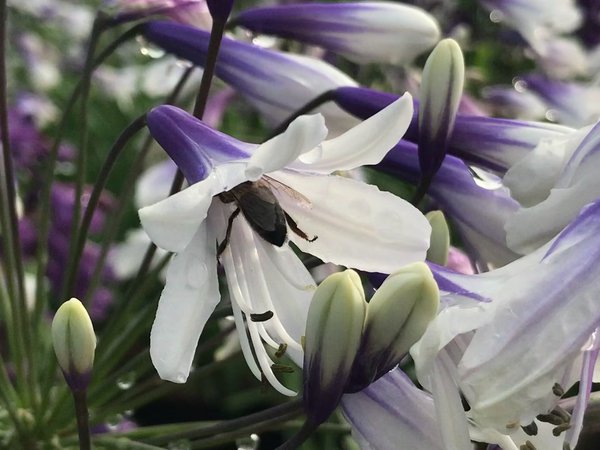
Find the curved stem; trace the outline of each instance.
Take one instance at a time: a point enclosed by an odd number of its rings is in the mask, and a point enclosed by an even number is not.
[[[321,94],[310,101],[293,113],[272,131],[272,133],[268,136],[267,140],[272,138],[284,132],[292,122],[300,116],[308,113],[320,106],[330,101],[333,101],[335,97],[335,90],[330,90]]]
[[[118,137],[108,154],[95,183],[87,205],[77,234],[77,238],[73,247],[74,248],[72,261],[77,262],[81,257],[87,238],[89,227],[100,198],[108,180],[108,177],[117,159],[129,141],[140,131],[146,126],[146,114],[143,114],[134,120]],[[76,264],[70,264],[67,268],[66,279],[65,277],[66,292],[70,293],[74,292],[77,270]],[[85,305],[87,299],[82,299]]]
[[[86,391],[73,391],[73,396],[76,415],[80,450],[91,450],[91,445],[89,423],[89,414],[87,406]]]
[[[183,439],[195,439],[212,436],[223,433],[235,431],[242,428],[251,427],[267,421],[286,421],[292,418],[299,416],[303,413],[302,399],[296,399],[241,418],[231,420],[223,421],[217,424],[198,428],[198,429],[169,434],[166,434],[151,442],[158,445],[167,443],[174,440]]]

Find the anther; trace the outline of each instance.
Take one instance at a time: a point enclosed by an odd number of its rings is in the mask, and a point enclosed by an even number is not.
[[[565,393],[564,389],[563,388],[559,383],[555,383],[552,388],[552,393],[558,397],[562,397]]]
[[[538,433],[538,429],[537,425],[533,420],[529,425],[523,426],[521,427],[526,434],[530,436],[536,436]]]
[[[275,315],[274,314],[271,310],[264,312],[265,313],[250,314],[250,318],[252,322],[264,322],[270,319]]]

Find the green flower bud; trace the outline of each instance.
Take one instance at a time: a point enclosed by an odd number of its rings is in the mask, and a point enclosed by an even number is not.
[[[308,420],[317,425],[325,421],[337,406],[344,391],[345,384],[350,374],[361,340],[362,331],[367,307],[361,281],[357,273],[351,270],[347,270],[329,276],[320,284],[315,293],[309,309],[305,338],[305,349],[303,375],[304,379],[304,403]]]
[[[77,298],[72,298],[62,304],[56,313],[52,323],[52,340],[57,359],[67,382],[73,390],[85,390],[89,382],[93,365],[96,342],[96,337],[91,320],[83,304]]]
[[[439,289],[428,266],[424,262],[409,264],[388,277],[374,295],[368,305],[361,346],[353,371],[351,380],[347,387],[347,392],[356,392],[361,390],[396,366],[407,353],[411,346],[420,339],[429,323],[436,315],[439,303]]]
[[[430,246],[427,252],[426,259],[436,264],[444,266],[447,264],[450,241],[450,235],[448,225],[442,211],[431,211],[425,215],[432,228],[430,240]]]
[[[453,130],[456,115],[462,94],[464,82],[464,61],[461,49],[453,39],[444,39],[438,43],[427,60],[423,72],[420,93],[419,117],[418,121],[419,131],[418,143],[419,147],[419,162],[421,170],[421,188],[423,189],[429,184],[441,165],[445,156],[449,139]]]

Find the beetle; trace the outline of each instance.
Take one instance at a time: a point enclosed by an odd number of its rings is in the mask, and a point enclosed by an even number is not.
[[[302,201],[309,202],[308,200],[284,184],[266,176],[256,181],[246,181],[226,192],[219,194],[219,197],[223,203],[235,203],[237,207],[229,218],[225,238],[218,246],[217,255],[218,257],[225,249],[229,241],[234,220],[241,212],[246,219],[251,228],[264,240],[278,247],[284,246],[287,235],[287,225],[296,234],[309,242],[315,241],[317,236],[310,238],[299,228],[297,224],[281,206],[271,189],[275,184],[290,191],[296,198],[300,197]]]

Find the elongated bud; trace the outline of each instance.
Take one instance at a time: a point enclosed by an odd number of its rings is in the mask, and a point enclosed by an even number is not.
[[[421,169],[422,183],[428,186],[431,180],[441,165],[446,153],[449,139],[453,130],[455,119],[464,85],[464,61],[461,49],[453,39],[444,39],[438,43],[428,58],[424,67],[420,91],[419,128],[419,161]]]
[[[425,215],[432,228],[430,240],[430,246],[427,252],[426,259],[436,264],[444,266],[447,264],[450,244],[450,235],[448,225],[442,211],[431,211]]]
[[[207,5],[210,13],[214,21],[225,23],[230,15],[233,5],[233,0],[206,0]]]
[[[351,380],[345,392],[356,392],[361,390],[396,366],[415,342],[419,340],[429,323],[436,315],[439,303],[439,289],[427,264],[419,262],[404,267],[388,277],[374,295],[368,305],[362,342],[354,367]]]
[[[83,304],[77,298],[72,298],[62,304],[56,313],[52,323],[52,340],[57,359],[67,382],[73,391],[82,391],[86,389],[91,377],[91,371],[93,366],[96,338],[91,320]]]
[[[304,379],[304,404],[308,420],[317,425],[325,421],[338,405],[360,344],[367,305],[359,276],[352,269],[329,276],[318,286],[309,309],[305,339],[305,349],[303,375]]]

